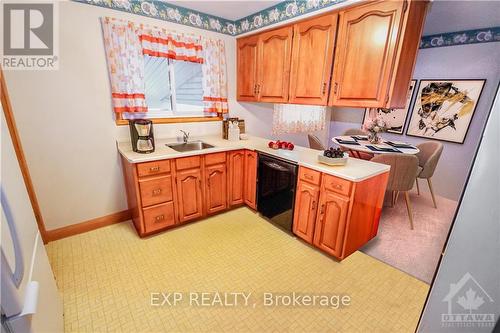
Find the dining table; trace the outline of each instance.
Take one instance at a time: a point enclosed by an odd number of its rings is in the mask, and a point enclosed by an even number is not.
[[[332,141],[339,146],[350,151],[367,153],[372,154],[377,154],[400,153],[413,155],[418,153],[420,150],[415,146],[405,142],[390,140],[381,139],[381,140],[378,144],[374,144],[369,141],[367,136],[359,135],[353,135],[351,136],[337,136],[332,138]]]

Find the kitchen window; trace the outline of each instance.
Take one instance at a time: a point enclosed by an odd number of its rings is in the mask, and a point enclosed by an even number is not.
[[[152,56],[144,55],[144,72],[145,92],[146,102],[148,106],[148,113],[123,113],[122,118],[124,120],[139,118],[157,119],[172,118],[174,121],[180,118],[195,118],[201,120],[207,118],[219,119],[219,117],[208,116],[203,111],[204,107],[203,102],[203,81],[202,64],[198,63]]]

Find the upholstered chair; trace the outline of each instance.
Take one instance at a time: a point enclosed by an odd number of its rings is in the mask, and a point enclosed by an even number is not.
[[[325,148],[324,146],[318,137],[312,134],[308,134],[309,146],[312,149],[321,150],[325,150]]]
[[[420,195],[420,191],[418,182],[418,178],[426,179],[428,184],[433,202],[435,208],[437,208],[437,205],[432,185],[431,178],[433,175],[443,150],[443,143],[433,141],[429,141],[416,145],[420,151],[416,155],[419,161],[419,166],[418,168],[416,181],[417,189],[418,194]]]
[[[409,191],[413,188],[414,182],[417,174],[418,164],[418,159],[416,156],[412,155],[396,153],[391,153],[389,154],[380,154],[371,159],[371,161],[384,164],[390,165],[390,171],[387,190],[392,193],[392,205],[395,206],[399,192],[404,192],[405,199],[410,223],[410,228],[414,230],[413,221],[413,214],[409,195]]]
[[[342,147],[340,148],[344,151],[348,151],[350,155],[351,156],[362,159],[366,160],[370,160],[375,155],[368,153],[352,150]],[[345,136],[349,136],[362,135],[366,136],[368,134],[361,129],[356,128],[352,128],[344,131],[342,135]]]

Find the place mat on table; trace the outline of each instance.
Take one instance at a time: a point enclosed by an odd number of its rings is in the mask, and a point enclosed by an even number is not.
[[[385,143],[395,148],[413,149],[417,149],[417,148],[409,144],[401,143],[397,143],[389,141],[386,141]]]
[[[339,144],[354,145],[360,145],[357,141],[345,140],[337,138],[338,139],[336,139]]]
[[[368,137],[367,136],[359,135],[355,135],[350,137],[357,141],[359,140],[360,141],[367,141],[368,139]]]
[[[385,148],[369,145],[364,146],[371,150],[377,152],[387,152],[402,153],[401,151],[395,148],[391,148],[389,147]]]

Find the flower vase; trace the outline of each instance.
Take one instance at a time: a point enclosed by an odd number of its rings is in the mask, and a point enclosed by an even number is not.
[[[377,132],[368,132],[368,141],[373,144],[377,144],[381,142],[381,138],[379,136]]]

